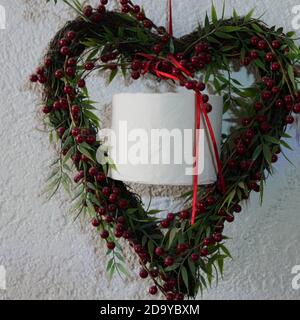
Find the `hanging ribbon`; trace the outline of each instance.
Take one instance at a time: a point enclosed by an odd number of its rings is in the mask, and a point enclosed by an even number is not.
[[[167,31],[172,38],[173,36],[173,15],[172,4],[172,0],[168,0],[167,6],[168,6],[167,10],[168,14],[167,23]]]
[[[199,148],[200,136],[201,118],[201,114],[203,101],[202,100],[202,96],[200,92],[196,92],[196,101],[195,116],[195,120],[194,147],[194,162],[193,183],[193,192],[192,213],[192,219],[191,223],[193,224],[195,223],[197,207],[198,189],[198,182],[199,160]]]
[[[194,224],[197,216],[197,206],[198,196],[199,162],[200,154],[199,147],[200,137],[201,117],[203,114],[204,127],[207,127],[210,139],[212,143],[217,166],[221,192],[224,193],[226,188],[225,181],[222,170],[222,165],[215,136],[211,122],[209,118],[200,92],[196,90],[195,101],[195,125],[194,148],[193,157],[194,155],[193,182],[193,190],[192,213],[191,223]],[[172,54],[169,54],[166,60],[170,62],[175,67],[181,71],[182,77],[164,72],[158,69],[163,58],[159,58],[155,55],[140,53],[135,54],[147,59],[143,66],[142,75],[152,71],[159,79],[170,79],[175,81],[179,81],[185,79],[185,76],[190,78],[192,76],[190,71],[181,65]],[[168,16],[167,31],[172,37],[173,35],[172,0],[168,0]]]

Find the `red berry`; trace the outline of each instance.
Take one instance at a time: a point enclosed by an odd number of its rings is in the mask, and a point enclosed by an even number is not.
[[[152,295],[156,295],[158,291],[158,290],[156,286],[152,286],[149,290],[149,293]]]
[[[105,208],[99,208],[97,211],[100,216],[104,216],[106,213],[106,212]]]
[[[204,213],[206,210],[206,205],[203,201],[199,201],[196,206],[196,208],[199,214],[200,213]]]
[[[92,222],[92,225],[95,227],[99,227],[100,225],[100,221],[98,219],[94,219]]]
[[[185,87],[189,90],[191,90],[195,89],[195,85],[194,81],[188,81],[185,83]]]
[[[143,21],[145,18],[145,16],[143,12],[139,12],[136,17],[137,17],[138,22],[139,21]]]
[[[129,13],[130,11],[130,6],[126,4],[127,5],[123,5],[122,8],[122,12],[125,13]]]
[[[105,5],[102,5],[102,4],[98,6],[97,11],[98,13],[103,14],[107,11],[106,10]]]
[[[142,66],[142,63],[138,60],[134,60],[131,65],[131,69],[135,71],[140,70]]]
[[[60,51],[61,54],[65,56],[71,55],[70,54],[70,50],[67,46],[63,46]]]
[[[244,66],[248,66],[251,62],[251,59],[249,57],[244,57],[246,58],[242,61],[242,65]]]
[[[38,80],[38,76],[34,74],[30,76],[30,81],[33,82],[37,82]]]
[[[55,72],[55,76],[57,79],[61,79],[64,75],[64,74],[63,70],[60,69]]]
[[[109,197],[111,193],[111,191],[109,187],[104,187],[102,190],[103,195],[107,197]]]
[[[97,182],[101,183],[105,181],[106,179],[106,175],[105,174],[101,172],[102,173],[99,173],[96,177]]]
[[[95,177],[97,175],[98,169],[95,167],[93,167],[89,169],[89,175],[93,177]]]
[[[272,160],[271,158],[272,163],[276,163],[278,161],[278,157],[275,153],[273,156],[272,154]]]
[[[52,64],[52,59],[50,57],[46,57],[44,63],[47,68],[49,68]]]
[[[179,253],[183,253],[188,249],[188,245],[186,244],[178,244],[177,247],[177,252]]]
[[[195,87],[196,87],[196,89],[200,91],[204,91],[206,89],[206,85],[202,82],[198,82]]]
[[[73,40],[75,39],[76,35],[77,34],[73,31],[69,31],[67,34],[67,38],[72,41]]]
[[[119,202],[119,207],[122,209],[126,209],[128,206],[128,201],[124,199],[121,199]]]
[[[300,104],[298,103],[299,104],[295,104],[293,108],[293,112],[297,114],[299,114],[300,112]]]
[[[60,39],[59,44],[61,47],[67,47],[70,43],[71,42],[67,39],[65,38],[61,38],[63,39]]]
[[[145,28],[147,29],[151,29],[153,26],[153,22],[152,21],[147,19],[146,21],[145,19],[143,23]]]
[[[78,115],[80,112],[80,107],[77,105],[73,105],[71,109],[72,114],[74,115]]]
[[[194,254],[191,255],[191,258],[193,262],[197,262],[199,259],[199,255],[194,253]]]
[[[38,78],[39,83],[41,84],[45,84],[47,82],[47,78],[43,75],[39,75]]]
[[[80,131],[80,128],[73,128],[71,132],[71,133],[73,137],[77,137],[80,133],[81,129]]]
[[[236,149],[236,152],[240,155],[244,155],[246,153],[246,149],[244,145],[238,145]]]
[[[85,139],[82,135],[78,135],[75,140],[76,140],[76,141],[78,144],[82,144],[85,140]]]
[[[250,41],[252,42],[250,43],[254,46],[258,46],[257,45],[259,41],[259,38],[255,36],[253,36]]]
[[[139,275],[142,279],[146,279],[148,276],[148,272],[144,269],[142,269],[139,274]]]
[[[136,71],[133,71],[131,74],[132,79],[137,80],[140,78],[140,72]]]
[[[267,101],[271,99],[272,97],[272,93],[269,91],[264,91],[262,94],[262,99],[265,101]]]
[[[160,45],[158,44],[157,44],[153,47],[153,51],[155,54],[159,54],[161,51],[162,50]]]
[[[211,243],[211,239],[209,238],[205,238],[203,242],[204,246],[209,246]]]
[[[185,220],[190,218],[190,215],[189,211],[182,211],[179,215],[182,220]]]
[[[273,41],[272,42],[272,46],[274,49],[278,49],[282,46],[281,45],[280,41],[276,40],[275,40]]]
[[[277,63],[272,63],[271,68],[272,71],[275,72],[279,71],[280,69],[280,64],[276,62]]]
[[[66,70],[66,75],[70,77],[74,77],[76,70],[72,67],[68,67]]]
[[[84,66],[85,70],[86,70],[90,71],[91,69],[92,71],[95,66],[93,62],[87,62],[87,64],[86,62]]]
[[[232,223],[235,219],[233,215],[227,215],[226,214],[225,219],[228,223]]]
[[[100,4],[107,5],[108,1],[109,0],[101,0],[100,2],[102,3]]]
[[[109,202],[113,203],[117,203],[116,202],[118,198],[119,197],[115,194],[111,194],[109,197]]]
[[[68,66],[72,67],[76,66],[77,62],[75,58],[70,58],[69,60],[68,58],[67,64]]]
[[[258,49],[261,50],[265,50],[267,48],[267,44],[265,40],[260,40],[257,44]]]
[[[274,87],[272,88],[272,92],[275,96],[276,95],[280,92],[280,88],[276,87]]]
[[[203,96],[202,94],[202,99],[203,103],[207,103],[209,100],[209,96],[205,94]]]
[[[66,130],[65,128],[61,127],[62,128],[58,128],[57,131],[57,132],[60,137],[64,137],[63,136]]]
[[[84,88],[86,85],[85,80],[84,79],[80,79],[77,84],[78,84],[79,89],[80,88]]]
[[[264,133],[268,133],[271,129],[271,127],[269,123],[267,122],[262,122],[260,126],[261,131]]]
[[[272,62],[274,60],[274,56],[273,53],[269,52],[265,54],[265,60],[268,62]]]
[[[288,95],[284,97],[284,100],[287,105],[292,105],[294,100],[293,101],[293,96],[292,95]]]
[[[173,213],[169,213],[167,216],[167,220],[170,222],[174,221],[175,219],[175,215]]]
[[[175,296],[176,297],[174,293],[168,293],[166,296],[166,300],[171,301],[175,300]]]
[[[216,199],[212,196],[209,196],[206,201],[206,203],[208,206],[212,206],[213,205],[216,203]]]
[[[259,56],[256,50],[252,50],[250,53],[250,55],[251,59],[255,60],[258,59]]]
[[[203,258],[204,257],[210,254],[209,253],[209,252],[207,248],[203,248],[202,250],[201,248],[200,254]]]
[[[113,221],[114,223],[114,221],[113,217],[110,216],[106,216],[105,219],[106,223],[111,224]]]
[[[167,256],[169,257],[166,257],[164,261],[164,265],[167,267],[171,267],[174,263],[174,258],[171,257],[171,256]]]
[[[240,205],[236,204],[236,206],[235,204],[233,208],[234,212],[239,213],[242,211],[242,207]]]
[[[161,224],[161,227],[166,229],[169,228],[170,224],[171,223],[167,220],[163,220],[160,224]]]
[[[45,106],[44,108],[43,106],[42,112],[45,114],[49,114],[51,111],[51,107],[47,106]]]
[[[86,142],[91,145],[95,143],[96,141],[96,137],[91,135],[86,138]]]
[[[123,231],[121,230],[116,230],[114,234],[116,238],[120,238],[123,237]]]
[[[155,250],[155,254],[158,256],[163,256],[165,253],[163,248],[159,247],[158,246]]]
[[[102,231],[101,235],[100,235],[102,239],[106,239],[109,238],[109,232],[107,230],[103,230],[105,231]]]
[[[136,5],[134,5],[133,10],[133,12],[137,14],[137,12],[138,14],[141,10],[140,6]]]
[[[90,17],[91,16],[93,12],[93,8],[89,5],[88,5],[83,8],[83,12],[86,17]]]
[[[107,248],[110,250],[114,250],[116,245],[115,244],[114,242],[108,242],[107,244]]]
[[[293,124],[295,119],[294,118],[294,117],[290,115],[286,117],[285,122],[288,124]]]

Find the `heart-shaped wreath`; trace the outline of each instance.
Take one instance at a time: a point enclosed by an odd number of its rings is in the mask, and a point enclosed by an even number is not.
[[[239,17],[235,11],[231,19],[218,19],[214,6],[211,13],[211,22],[206,14],[204,26],[179,39],[173,37],[162,27],[155,26],[140,7],[127,0],[120,0],[123,12],[108,12],[105,6],[109,0],[102,0],[96,10],[90,6],[82,7],[77,0],[64,1],[76,10],[79,16],[73,21],[67,23],[52,40],[44,62],[31,77],[31,82],[38,82],[44,85],[44,105],[42,109],[45,122],[51,129],[50,137],[52,141],[56,132],[61,151],[58,159],[53,164],[53,172],[49,179],[49,188],[55,192],[61,184],[68,190],[71,183],[69,175],[76,167],[74,209],[79,214],[91,216],[92,224],[107,243],[108,253],[111,257],[106,270],[111,276],[115,271],[126,273],[123,262],[122,249],[118,242],[120,238],[125,239],[139,258],[141,266],[140,278],[151,277],[154,284],[148,291],[154,296],[159,290],[170,300],[181,300],[185,297],[196,297],[198,291],[210,285],[213,277],[223,272],[224,259],[231,255],[224,244],[224,222],[233,223],[235,213],[241,213],[240,203],[248,199],[251,191],[263,193],[265,179],[272,171],[272,166],[277,160],[282,147],[290,147],[281,139],[289,136],[285,132],[288,124],[292,124],[295,120],[291,113],[300,113],[300,95],[297,91],[297,67],[300,51],[294,42],[293,33],[284,34],[282,29],[270,28],[258,19],[252,18],[252,11],[246,17]],[[110,165],[100,166],[96,160],[96,153],[101,143],[95,138],[99,128],[99,120],[93,112],[94,107],[85,84],[85,78],[94,70],[110,71],[110,82],[121,71],[125,77],[128,72],[135,81],[145,74],[152,74],[160,81],[171,81],[163,75],[173,75],[180,85],[197,92],[203,91],[207,82],[212,83],[216,92],[224,95],[224,112],[232,111],[232,117],[236,123],[230,134],[223,136],[221,157],[227,192],[221,192],[219,182],[199,191],[195,224],[190,223],[191,214],[190,201],[193,192],[184,195],[186,208],[178,213],[170,213],[161,221],[157,216],[158,211],[144,209],[141,199],[122,182],[107,178],[106,174]],[[245,66],[256,75],[257,80],[250,88],[242,88],[241,84],[231,76],[232,67],[236,62]],[[211,109],[208,95],[201,95],[207,112]],[[188,70],[190,77],[183,71]]]

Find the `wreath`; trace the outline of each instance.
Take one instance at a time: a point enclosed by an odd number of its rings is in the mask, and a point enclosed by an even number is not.
[[[50,199],[61,185],[74,192],[73,207],[76,216],[83,214],[89,217],[93,226],[107,245],[109,260],[106,270],[111,277],[115,272],[126,273],[120,238],[124,238],[138,257],[141,268],[139,275],[142,279],[151,277],[153,284],[148,293],[155,296],[160,290],[168,300],[181,300],[189,297],[193,298],[223,272],[224,260],[231,256],[225,245],[224,224],[233,222],[236,215],[242,211],[241,202],[246,201],[252,192],[259,192],[262,198],[266,179],[273,171],[273,167],[283,147],[290,148],[283,138],[291,137],[286,133],[287,126],[295,121],[294,115],[300,112],[300,95],[297,89],[298,65],[300,52],[293,39],[294,33],[283,33],[283,28],[269,27],[261,20],[252,18],[252,11],[242,18],[234,11],[231,19],[219,18],[214,7],[211,12],[211,19],[206,15],[204,25],[182,38],[171,37],[164,27],[157,27],[139,6],[128,0],[120,0],[123,12],[110,12],[106,10],[107,0],[101,0],[101,4],[95,9],[88,5],[82,7],[77,0],[64,1],[78,12],[78,18],[69,22],[59,31],[51,42],[43,63],[29,79],[43,85],[44,94],[42,111],[45,124],[51,129],[50,142],[55,140],[60,149],[59,157],[52,165],[52,172],[48,181]],[[201,93],[210,82],[216,92],[224,96],[224,113],[229,112],[232,125],[230,133],[222,136],[221,158],[226,191],[222,193],[219,182],[199,190],[195,224],[190,224],[192,191],[183,195],[183,207],[181,212],[168,214],[163,220],[158,217],[159,210],[146,210],[141,200],[125,183],[107,178],[107,172],[113,164],[99,165],[96,160],[96,153],[102,143],[95,138],[100,127],[98,117],[92,112],[95,108],[89,96],[85,80],[95,69],[108,73],[110,82],[120,73],[135,80],[151,75],[159,81],[173,81],[188,89]],[[232,75],[233,66],[238,64],[247,67],[257,78],[252,87],[244,88]],[[207,112],[210,112],[209,96],[203,94],[202,98]],[[75,186],[70,176],[76,168]],[[173,74],[177,79],[171,80],[163,74]],[[189,70],[189,76],[184,71]]]

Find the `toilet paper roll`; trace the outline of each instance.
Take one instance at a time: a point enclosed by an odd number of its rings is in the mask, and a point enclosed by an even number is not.
[[[128,94],[124,93],[115,95],[113,101],[112,129],[113,136],[109,139],[110,149],[109,154],[118,169],[110,171],[109,175],[112,179],[130,182],[158,185],[193,185],[193,156],[195,113],[195,94],[191,92],[181,93],[147,94],[141,93]],[[202,116],[199,147],[200,152],[199,159],[199,185],[213,184],[217,178],[217,173],[211,141]],[[223,98],[219,96],[210,96],[210,104],[214,107],[209,116],[219,148],[220,149],[221,140],[223,107]]]

